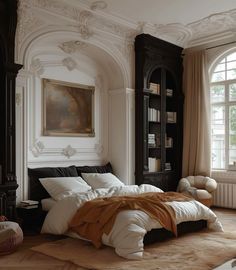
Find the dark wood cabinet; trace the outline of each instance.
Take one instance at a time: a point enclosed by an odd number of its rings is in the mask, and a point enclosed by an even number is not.
[[[136,184],[148,183],[159,187],[166,191],[171,190],[176,190],[178,182],[181,176],[182,162],[182,141],[183,119],[183,104],[182,81],[182,48],[151,36],[147,34],[141,34],[136,37],[135,42],[135,141],[135,172]]]
[[[10,219],[15,219],[16,192],[17,186],[15,167],[15,79],[18,71],[22,66],[14,63],[15,35],[17,20],[17,0],[0,0],[0,121],[1,125],[0,132],[0,182],[1,204],[5,205],[1,209],[1,215],[6,215]]]

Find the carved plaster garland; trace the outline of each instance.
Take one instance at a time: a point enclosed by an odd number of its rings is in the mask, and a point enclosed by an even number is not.
[[[127,25],[127,21],[121,22],[120,18],[109,15],[109,18],[106,18],[105,13],[101,13],[97,14],[96,11],[105,9],[107,5],[105,1],[95,1],[89,6],[87,10],[80,8],[54,0],[22,0],[19,1],[17,35],[17,43],[20,44],[24,41],[25,37],[39,29],[45,28],[45,26],[52,26],[58,29],[58,26],[65,28],[69,26],[74,27],[80,34],[83,39],[87,39],[94,35],[97,30],[107,34],[111,33],[114,36],[124,39],[128,39],[133,42],[133,37],[140,33],[140,27],[142,32],[149,33],[166,40],[169,40],[177,45],[184,46],[201,39],[205,38],[205,42],[211,40],[213,36],[223,32],[230,32],[234,35],[236,24],[236,9],[226,12],[211,15],[201,20],[186,25],[178,24],[156,25],[144,22],[142,28],[139,23]],[[50,11],[53,17],[55,13],[54,20],[58,20],[56,24],[50,24],[50,18],[46,22],[40,18],[45,17],[45,15]]]
[[[66,148],[62,149],[62,154],[68,158],[68,159],[74,155],[75,155],[77,151],[76,150],[76,149],[71,147],[71,145],[68,145]]]
[[[64,58],[62,61],[62,64],[70,71],[74,70],[77,66],[77,65],[76,61],[71,58],[72,57],[66,57],[68,58]]]
[[[90,5],[91,10],[95,11],[98,10],[102,10],[107,8],[107,3],[104,1],[94,1],[91,5],[91,7]]]
[[[30,148],[31,151],[34,156],[35,157],[39,157],[42,153],[45,148],[45,147],[42,141],[38,140],[35,140],[35,141]]]
[[[58,47],[66,53],[71,54],[81,50],[87,47],[88,45],[87,43],[77,40],[73,41],[70,41],[64,42],[58,46]]]

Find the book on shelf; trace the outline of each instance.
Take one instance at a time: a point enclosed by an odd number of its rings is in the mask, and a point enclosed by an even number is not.
[[[173,89],[166,89],[166,96],[171,97],[173,96]]]
[[[171,170],[171,163],[170,162],[166,162],[165,165],[165,170],[167,171]]]
[[[148,108],[148,121],[159,122],[160,122],[160,110],[157,110],[153,108]]]
[[[176,123],[176,112],[166,112],[167,122],[168,123]]]
[[[32,205],[26,205],[22,204],[24,205],[20,204],[19,207],[19,208],[28,209],[34,209],[38,208],[38,204]]]
[[[29,206],[34,205],[38,205],[39,203],[39,201],[31,200],[23,200],[19,203],[22,205]]]
[[[173,138],[171,137],[167,137],[167,135],[165,135],[165,147],[168,148],[172,148],[173,146]]]
[[[30,200],[24,200],[20,202],[19,207],[19,208],[30,209],[34,208],[38,208],[39,202],[40,201]]]
[[[151,147],[156,147],[156,138],[155,134],[148,134],[148,146]]]
[[[161,168],[161,160],[159,159],[154,158],[150,157],[149,156],[148,161],[149,172],[159,172]]]
[[[160,84],[156,83],[150,82],[149,86],[149,90],[151,90],[151,92],[155,94],[160,95]]]

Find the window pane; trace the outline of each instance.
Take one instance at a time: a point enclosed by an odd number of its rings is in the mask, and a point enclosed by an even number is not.
[[[233,150],[229,150],[229,164],[234,164],[232,163],[236,162],[236,149],[231,149]]]
[[[227,61],[231,61],[236,60],[236,52],[234,53],[233,53],[228,56],[227,57]]]
[[[236,149],[236,105],[232,106],[230,106],[229,109],[229,148],[232,149]]]
[[[212,168],[222,169],[225,168],[225,146],[224,135],[217,135],[212,138]]]
[[[217,127],[218,126],[224,125],[225,121],[225,107],[223,106],[212,106],[212,125]]]
[[[216,82],[225,80],[225,72],[216,72],[218,73],[213,73],[212,78],[212,82]]]
[[[224,102],[225,98],[225,86],[223,85],[216,85],[211,87],[211,101],[212,103],[219,102]],[[236,95],[236,93],[234,94]],[[236,98],[236,96],[234,97]]]
[[[236,69],[236,61],[231,62],[227,63],[227,70],[234,69]]]
[[[221,62],[219,63],[225,63],[226,59],[227,58],[223,58]]]
[[[214,72],[223,71],[225,70],[225,64],[218,64],[215,69]]]
[[[225,165],[225,107],[223,106],[212,106],[212,131],[211,129],[212,135],[212,167],[215,168],[223,169]]]
[[[230,84],[229,87],[229,100],[232,101],[236,101],[236,84]]]
[[[228,71],[227,72],[227,80],[229,80],[236,79],[236,69]]]

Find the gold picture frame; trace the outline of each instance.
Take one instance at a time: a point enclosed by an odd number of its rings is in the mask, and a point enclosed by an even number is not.
[[[43,136],[59,136],[68,137],[74,136],[82,137],[86,136],[91,137],[95,136],[94,127],[94,95],[95,87],[86,85],[78,84],[44,78],[42,80],[42,99],[43,117],[42,132]]]

